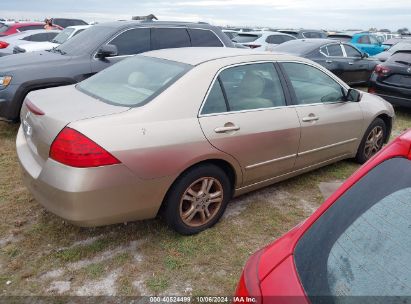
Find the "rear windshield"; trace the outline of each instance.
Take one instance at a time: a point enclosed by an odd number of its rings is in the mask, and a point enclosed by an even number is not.
[[[394,158],[384,162],[372,170],[339,198],[311,227],[298,242],[294,254],[296,268],[302,284],[312,303],[408,303],[407,299],[411,294],[410,280],[411,276],[411,236],[410,232],[411,224],[411,161],[404,158]],[[363,296],[357,299],[351,296]],[[387,298],[396,296],[400,298]]]
[[[400,52],[392,55],[387,61],[388,62],[402,64],[407,65],[411,65],[411,52]]]
[[[0,23],[0,33],[3,33],[7,31],[9,27],[7,25],[3,24]]]
[[[74,28],[66,28],[55,37],[52,41],[54,43],[62,44],[63,43],[68,40],[68,39],[70,36],[75,30]]]
[[[124,60],[106,69],[101,72],[77,85],[77,89],[104,102],[115,105],[130,107],[142,106],[147,103],[167,88],[189,70],[192,66],[172,61],[142,56],[136,56],[129,59]]]
[[[328,38],[333,39],[337,39],[344,42],[348,42],[351,41],[352,37],[343,35],[328,35]]]
[[[234,37],[233,41],[239,43],[245,43],[252,42],[256,40],[261,37],[261,35],[253,34],[241,34],[241,33]]]

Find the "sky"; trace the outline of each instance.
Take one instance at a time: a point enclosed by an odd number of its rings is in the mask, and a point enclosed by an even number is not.
[[[97,0],[14,0],[10,1],[0,0],[0,18],[35,19],[43,19],[47,17],[67,17],[80,18],[90,22],[95,21],[100,22],[124,19],[130,19],[134,15],[145,15],[153,13],[161,20],[186,21],[196,22],[203,21],[216,25],[251,26],[257,26],[277,28],[304,28],[337,30],[352,29],[387,28],[393,30],[405,27],[411,28],[411,0],[331,0],[327,1],[317,0],[198,0],[177,0],[173,1],[155,0],[121,0],[117,1]]]

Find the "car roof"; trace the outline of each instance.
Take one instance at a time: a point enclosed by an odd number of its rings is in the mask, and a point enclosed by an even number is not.
[[[122,28],[126,28],[134,26],[141,27],[182,27],[206,29],[215,28],[215,27],[210,25],[206,23],[198,23],[184,22],[162,21],[143,21],[132,20],[128,21],[121,21],[107,22],[95,25],[93,26],[98,27],[103,26],[101,27]]]
[[[192,48],[165,49],[147,52],[143,54],[145,56],[174,61],[195,66],[206,62],[225,58],[242,57],[259,56],[257,55],[274,56],[283,59],[295,60],[297,57],[286,54],[255,51],[256,50],[233,48],[209,47],[198,47]]]

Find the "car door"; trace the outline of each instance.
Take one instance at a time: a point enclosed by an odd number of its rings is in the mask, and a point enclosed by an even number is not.
[[[320,48],[319,57],[315,61],[323,66],[345,81],[345,69],[344,67],[346,59],[344,57],[343,51],[340,43],[331,43]]]
[[[126,58],[140,53],[145,52],[150,50],[150,28],[131,28],[133,29],[128,29],[118,34],[117,34],[104,44],[111,44],[116,46],[118,51],[118,55],[111,57],[107,57],[103,59],[97,58],[95,54],[92,57],[91,61],[91,65],[92,73],[96,73]]]
[[[347,44],[343,44],[344,49],[346,58],[345,68],[345,72],[347,76],[346,79],[342,79],[346,82],[351,83],[363,83],[368,81],[373,67],[370,67],[371,64],[369,60],[364,57],[361,52],[354,47]]]
[[[270,62],[263,63],[243,64],[229,67],[221,71],[215,79],[200,111],[199,119],[203,132],[211,144],[216,148],[236,158],[242,167],[244,174],[243,182],[244,186],[256,183],[284,174],[293,170],[300,138],[300,125],[295,108],[287,106],[282,83],[274,64]]]
[[[361,131],[363,127],[363,118],[359,103],[344,101],[343,86],[327,73],[312,65],[296,62],[282,62],[281,66],[287,78],[289,85],[292,89],[292,94],[294,99],[295,107],[301,123],[301,137],[297,160],[296,161],[295,170],[305,168],[320,163],[348,156],[353,155],[361,139]]]

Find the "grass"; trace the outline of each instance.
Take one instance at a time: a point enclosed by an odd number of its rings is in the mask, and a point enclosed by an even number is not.
[[[15,150],[15,138],[18,127],[0,121],[0,295],[42,295],[55,294],[48,290],[54,281],[70,281],[71,291],[62,295],[76,294],[76,290],[89,283],[108,284],[115,289],[118,295],[168,295],[172,294],[187,295],[231,295],[234,290],[245,262],[252,253],[275,239],[307,217],[323,200],[317,184],[321,182],[344,180],[359,167],[351,161],[343,161],[240,197],[230,203],[225,216],[215,227],[195,236],[183,237],[172,232],[159,220],[142,221],[121,225],[86,229],[72,226],[44,210],[31,196],[22,183]],[[397,117],[393,132],[394,137],[411,126],[411,110],[397,109]],[[109,280],[111,274],[118,274],[113,283]]]

